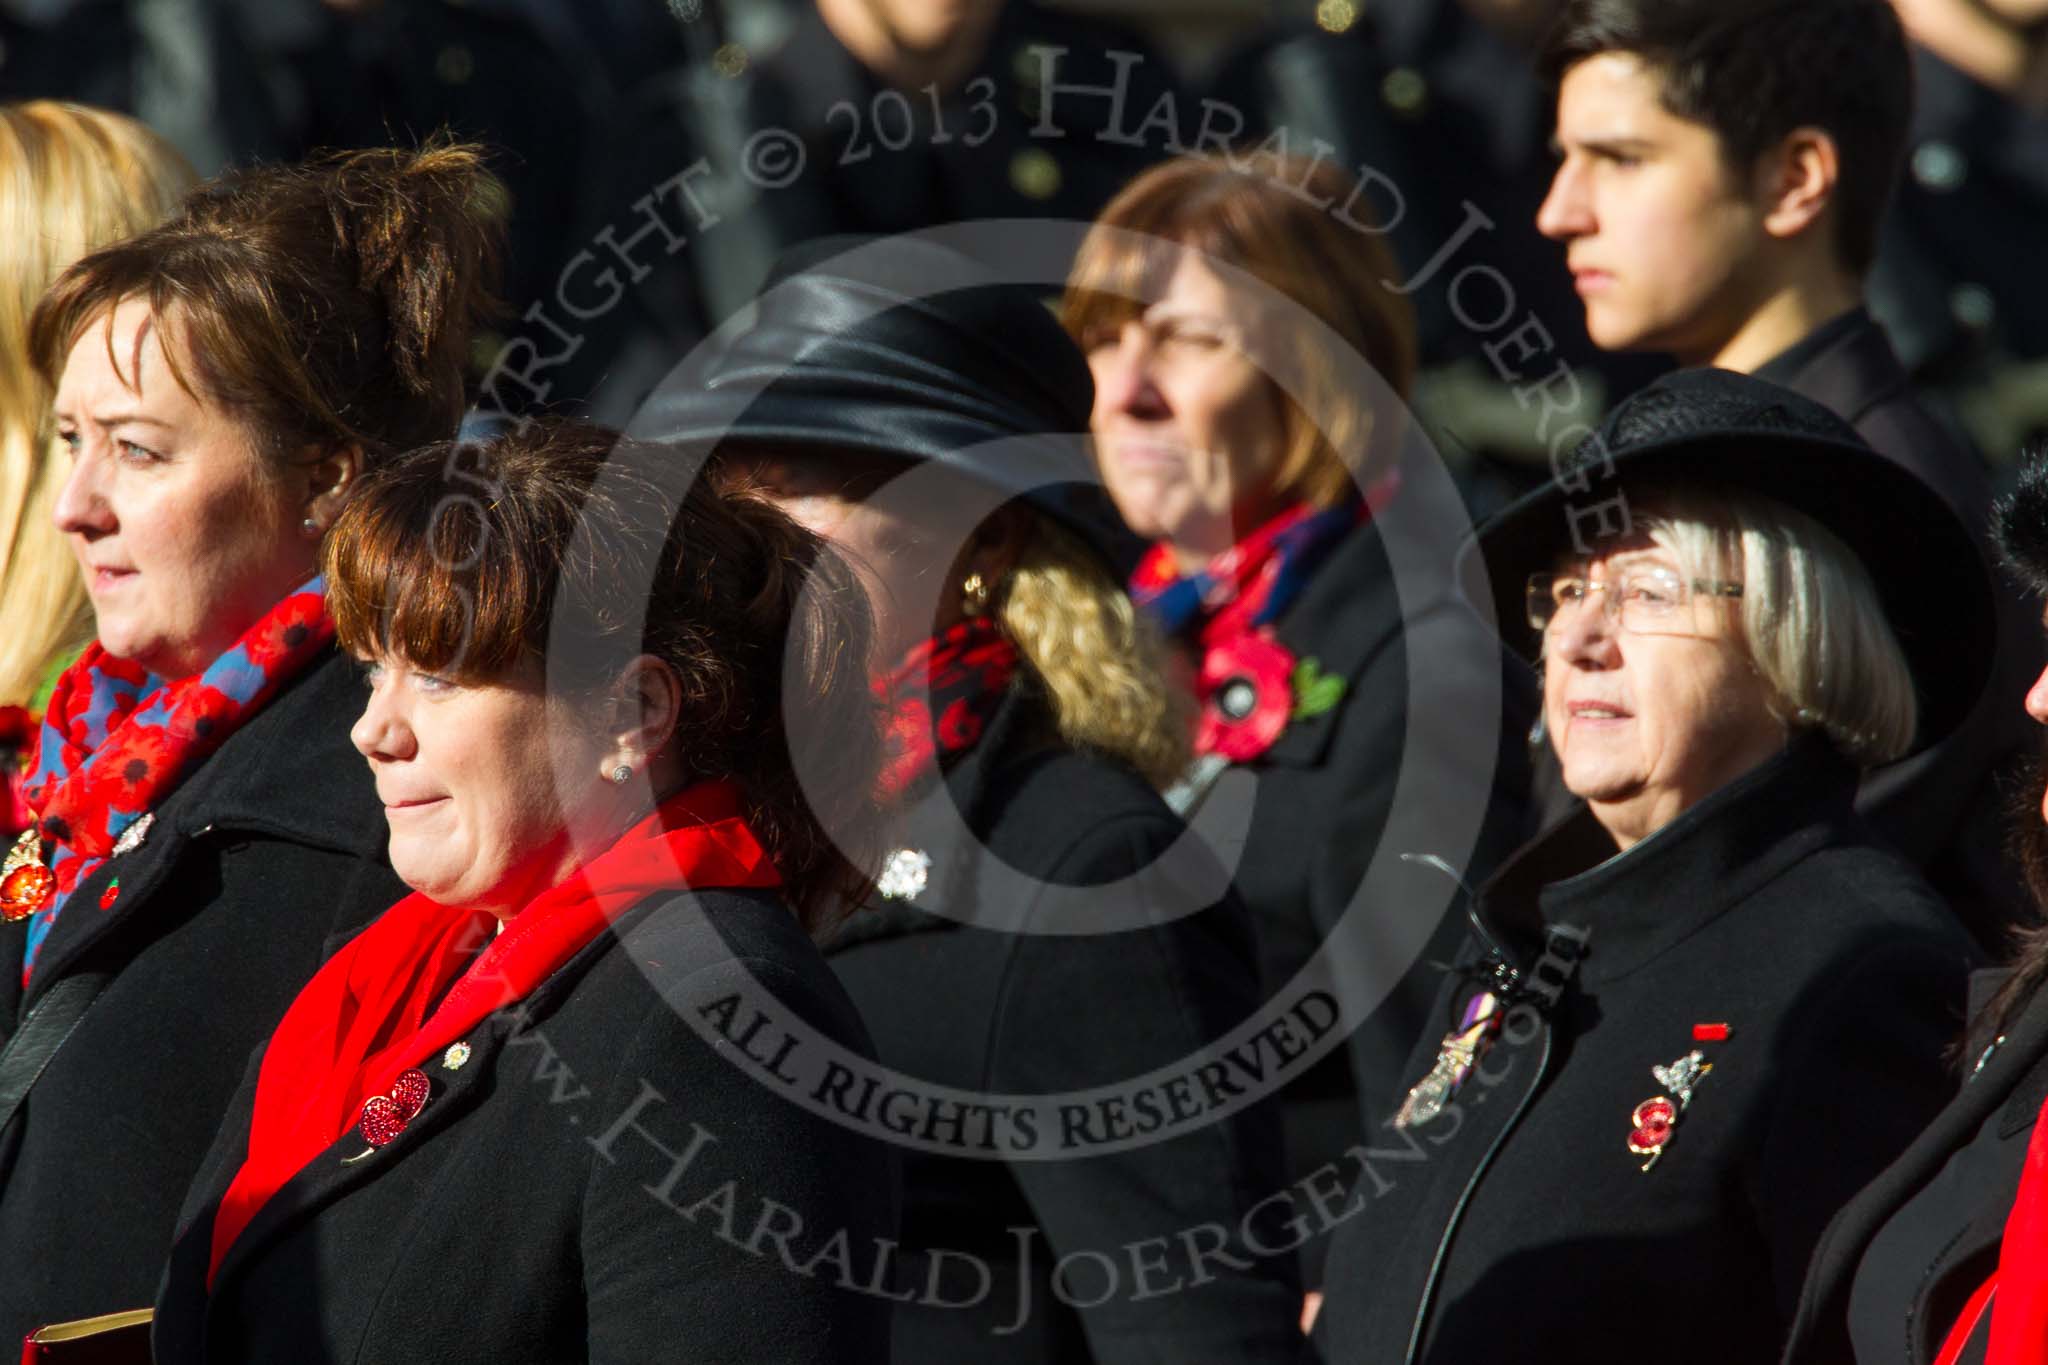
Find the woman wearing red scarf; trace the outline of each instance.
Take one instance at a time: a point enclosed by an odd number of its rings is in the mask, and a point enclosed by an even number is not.
[[[809,939],[864,884],[833,839],[858,846],[871,798],[805,800],[788,715],[801,712],[830,737],[831,755],[805,769],[859,794],[876,770],[880,742],[859,661],[868,633],[857,586],[798,526],[756,500],[723,498],[682,466],[675,451],[623,442],[599,428],[537,425],[486,444],[422,448],[367,476],[328,546],[330,596],[344,648],[368,661],[368,691],[352,733],[384,802],[393,865],[414,891],[338,952],[294,1000],[233,1104],[191,1198],[158,1302],[154,1358],[169,1365],[323,1360],[525,1362],[695,1360],[865,1364],[885,1354],[889,1301],[863,1291],[894,1230],[893,1180],[884,1149],[801,1106],[782,1071],[798,1048],[867,1050],[858,1019]]]
[[[2037,926],[2019,942],[2011,962],[1973,977],[1971,996],[1982,996],[1967,1029],[1960,1090],[1904,1153],[1833,1218],[1814,1253],[1784,1359],[1787,1365],[2038,1365],[2048,1363],[2048,1077],[2048,932]],[[2022,456],[2016,490],[1993,511],[1993,531],[2006,571],[2037,599],[2048,593],[2048,450],[2037,445]],[[2011,787],[2011,846],[2037,908],[2048,911],[2048,746]],[[1994,694],[1990,705],[2023,705],[2035,722],[2048,726],[2048,672],[2021,698]]]
[[[1195,1099],[1172,1127],[1062,1101],[1102,1086],[1161,1099],[1141,1078],[1215,1063],[1210,1047],[1259,1007],[1247,918],[1216,861],[1155,793],[1185,759],[1185,727],[1160,676],[1160,643],[1140,626],[1112,567],[1121,529],[1090,473],[1083,443],[1089,391],[1087,368],[1038,299],[935,244],[897,237],[872,243],[830,242],[785,257],[749,328],[722,353],[705,386],[663,401],[655,428],[720,439],[720,459],[855,561],[876,604],[875,689],[892,721],[882,791],[894,819],[875,902],[826,946],[892,1074],[878,1120],[904,1148],[903,1254],[891,1360],[904,1365],[1288,1361],[1302,1349],[1276,1114],[1250,1089],[1245,1109],[1217,1114]]]
[[[1529,678],[1457,602],[1446,577],[1465,513],[1413,433],[1404,405],[1417,361],[1410,307],[1386,282],[1403,278],[1370,220],[1375,199],[1333,166],[1264,153],[1241,159],[1181,158],[1139,176],[1106,207],[1075,258],[1061,317],[1088,357],[1097,387],[1092,422],[1100,475],[1128,526],[1152,543],[1132,579],[1132,595],[1180,645],[1199,708],[1195,760],[1169,798],[1199,824],[1253,791],[1235,882],[1257,921],[1267,991],[1293,981],[1357,902],[1375,945],[1405,943],[1401,964],[1446,954],[1454,944],[1453,880],[1395,854],[1437,854],[1473,886],[1524,834],[1527,774],[1522,738],[1535,712]],[[1361,1109],[1359,1096],[1396,1094],[1402,1060],[1424,1026],[1433,977],[1399,971],[1366,993],[1386,999],[1349,1042],[1286,1093],[1290,1168],[1301,1176],[1336,1158],[1390,1116]],[[1402,774],[1411,778],[1400,824],[1426,842],[1387,843]],[[1364,980],[1389,973],[1348,952],[1335,966]]]
[[[84,577],[98,638],[55,685],[26,789],[37,823],[11,851],[0,899],[0,1245],[17,1254],[0,1284],[0,1341],[46,1323],[149,1301],[183,1196],[248,1056],[334,945],[403,892],[386,863],[376,794],[348,745],[346,717],[360,684],[334,647],[317,570],[320,546],[356,475],[396,449],[452,434],[462,407],[462,365],[496,245],[480,205],[493,184],[471,149],[366,152],[323,165],[253,171],[201,185],[165,224],[73,263],[40,301],[31,324],[31,355],[54,394],[54,431],[71,456],[54,515]]]

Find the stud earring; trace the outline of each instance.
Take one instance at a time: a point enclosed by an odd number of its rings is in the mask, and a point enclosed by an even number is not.
[[[971,619],[981,617],[987,612],[990,598],[990,588],[983,575],[977,571],[969,573],[962,585],[962,612]]]
[[[633,771],[631,765],[622,763],[613,769],[609,775],[609,780],[616,785],[623,785],[631,778]]]
[[[317,539],[322,533],[322,526],[310,515],[302,520],[302,531],[307,537]]]

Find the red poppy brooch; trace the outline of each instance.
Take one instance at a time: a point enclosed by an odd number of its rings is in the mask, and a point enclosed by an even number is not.
[[[1650,1073],[1665,1091],[1639,1103],[1630,1115],[1631,1130],[1627,1142],[1629,1152],[1646,1158],[1640,1169],[1647,1173],[1656,1163],[1673,1136],[1677,1124],[1689,1106],[1697,1085],[1714,1069],[1701,1050],[1696,1048],[1670,1064],[1653,1066]],[[1727,1024],[1695,1024],[1692,1034],[1696,1042],[1723,1042],[1732,1032]]]
[[[41,831],[32,826],[21,834],[0,865],[0,920],[12,921],[29,917],[49,904],[55,889],[56,876],[43,861]]]
[[[1291,721],[1310,718],[1332,709],[1344,695],[1345,679],[1323,673],[1316,658],[1299,659],[1262,627],[1205,649],[1196,690],[1201,712],[1195,747],[1198,754],[1217,754],[1235,763],[1254,760],[1271,748]]]
[[[431,1087],[428,1077],[417,1067],[400,1074],[394,1081],[389,1093],[371,1096],[363,1104],[360,1117],[360,1131],[365,1141],[374,1149],[384,1146],[401,1134],[424,1106],[429,1096]]]

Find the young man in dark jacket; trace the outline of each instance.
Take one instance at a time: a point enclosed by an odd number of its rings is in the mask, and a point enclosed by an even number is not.
[[[1604,349],[1667,353],[1683,364],[1745,371],[1801,392],[1838,412],[1873,446],[1943,494],[1982,540],[1990,497],[1982,460],[1916,399],[1890,342],[1864,306],[1863,287],[1908,139],[1913,77],[1907,42],[1889,0],[1569,0],[1544,54],[1545,73],[1557,88],[1555,144],[1562,157],[1536,225],[1563,246],[1593,341]],[[1973,721],[1936,749],[1867,780],[1858,803],[1865,814],[1915,863],[1988,946],[2024,911],[2017,881],[2002,855],[1996,786],[2026,744],[2023,719],[2011,704],[2038,666],[2039,643],[2016,599],[2005,600],[2002,658]]]

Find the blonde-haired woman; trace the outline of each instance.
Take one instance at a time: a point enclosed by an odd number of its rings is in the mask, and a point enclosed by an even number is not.
[[[1126,523],[1152,545],[1131,579],[1132,594],[1186,656],[1200,710],[1194,762],[1173,803],[1199,823],[1226,773],[1255,793],[1235,880],[1257,922],[1268,993],[1296,979],[1358,903],[1379,942],[1401,938],[1413,916],[1438,917],[1436,950],[1452,947],[1451,882],[1414,864],[1402,867],[1400,885],[1367,884],[1405,772],[1414,795],[1402,818],[1445,843],[1387,850],[1440,855],[1474,883],[1523,836],[1527,806],[1525,735],[1535,715],[1528,670],[1508,660],[1442,582],[1396,581],[1385,525],[1429,525],[1424,475],[1403,436],[1417,353],[1409,304],[1383,282],[1402,278],[1370,216],[1373,197],[1336,167],[1267,154],[1241,158],[1182,157],[1143,173],[1106,206],[1077,252],[1060,316],[1093,370],[1095,462]],[[1346,1046],[1290,1085],[1285,1100],[1291,1173],[1305,1178],[1351,1149],[1389,1117],[1359,1099],[1390,1091],[1433,989],[1419,967],[1398,979]],[[1384,975],[1380,962],[1329,952],[1338,972],[1357,982]],[[1377,373],[1377,387],[1354,382],[1340,358]],[[1418,723],[1419,711],[1461,717],[1455,726]],[[1410,693],[1414,678],[1428,679],[1427,707]],[[1464,848],[1453,831],[1478,830]],[[1304,1253],[1315,1279],[1316,1244]]]
[[[871,1118],[904,1145],[905,1205],[892,1356],[897,1362],[1248,1361],[1292,1359],[1301,1347],[1292,1251],[1254,1251],[1259,1199],[1283,1188],[1278,1116],[1264,1104],[1173,1125],[1186,1135],[1092,1156],[1161,1123],[1091,1117],[1080,1131],[1022,1131],[1004,1097],[1080,1093],[1203,1060],[1203,1051],[1258,1004],[1251,925],[1220,867],[1156,794],[1185,761],[1187,724],[1168,702],[1160,644],[1122,592],[1113,559],[1121,530],[1082,449],[1091,386],[1084,361],[1029,291],[983,284],[964,260],[927,243],[897,239],[828,258],[830,244],[787,259],[752,328],[654,425],[671,433],[721,438],[720,476],[747,481],[835,544],[866,577],[879,624],[874,670],[892,744],[881,786],[900,823],[874,906],[851,919],[827,949],[894,1076]],[[1216,1231],[1222,1242],[1183,1241],[1188,1228]],[[1131,1271],[1130,1246],[1148,1257],[1142,1277]]]
[[[0,105],[0,239],[8,243],[9,274],[0,283],[0,763],[33,740],[33,723],[54,673],[92,637],[92,620],[84,584],[52,513],[68,465],[55,457],[50,388],[28,356],[29,317],[38,298],[65,267],[88,252],[133,235],[164,219],[197,177],[171,144],[127,116],[71,103],[40,100]],[[10,801],[0,809],[0,833],[12,838],[26,822],[26,812]]]

